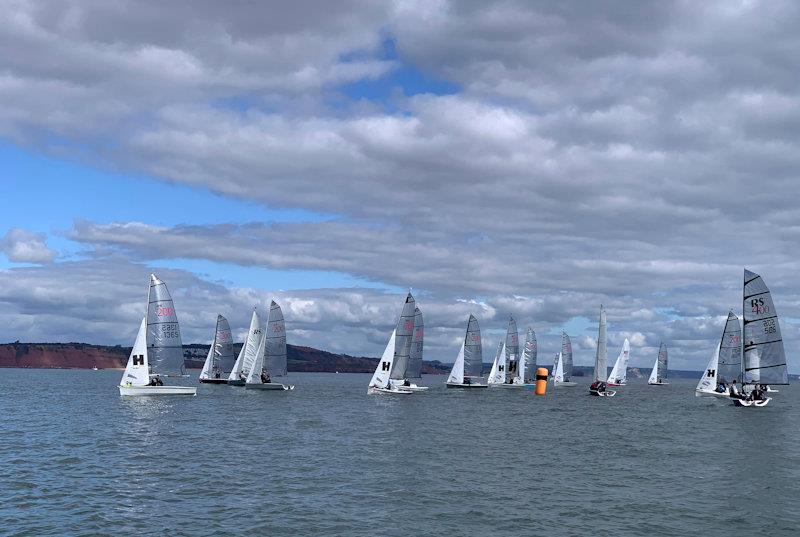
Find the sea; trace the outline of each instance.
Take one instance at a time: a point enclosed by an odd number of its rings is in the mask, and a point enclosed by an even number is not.
[[[297,389],[284,392],[255,392],[232,386],[199,385],[196,397],[120,397],[117,388],[121,371],[2,369],[0,375],[0,535],[18,536],[107,535],[456,536],[799,535],[800,527],[800,387],[783,386],[766,409],[737,408],[717,400],[693,397],[694,381],[679,379],[666,386],[647,386],[644,380],[634,380],[611,399],[588,396],[588,384],[549,390],[545,397],[521,389],[446,390],[443,376],[423,377],[428,393],[403,396],[365,394],[370,375],[298,373],[288,377]]]

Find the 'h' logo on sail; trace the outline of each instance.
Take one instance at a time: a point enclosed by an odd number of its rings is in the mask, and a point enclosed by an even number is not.
[[[388,371],[390,367],[390,366],[389,362],[382,362],[382,371]]]
[[[144,365],[144,355],[134,355],[133,358],[133,365],[135,366],[140,365]]]
[[[709,377],[713,377],[715,374],[715,370],[711,369],[707,370],[707,376]]]

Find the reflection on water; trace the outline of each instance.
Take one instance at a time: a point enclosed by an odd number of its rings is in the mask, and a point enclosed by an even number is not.
[[[3,370],[0,379],[3,433],[0,439],[0,516],[4,530],[26,535],[104,534],[185,535],[538,535],[651,535],[747,533],[791,534],[798,515],[800,440],[799,398],[792,387],[785,388],[765,410],[737,409],[714,400],[693,398],[694,381],[675,381],[661,388],[631,383],[614,398],[590,398],[586,386],[561,389],[541,399],[522,389],[446,390],[443,377],[426,377],[425,383],[436,387],[424,394],[398,397],[365,395],[369,375],[295,374],[293,392],[258,392],[225,386],[199,384],[197,397],[119,397],[117,371]]]

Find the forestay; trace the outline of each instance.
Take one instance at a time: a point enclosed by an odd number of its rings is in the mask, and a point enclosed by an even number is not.
[[[744,343],[743,349],[744,369],[744,379],[745,383],[788,384],[788,374],[785,354],[778,317],[769,290],[759,275],[745,269],[744,274],[743,303]]]
[[[172,376],[182,375],[185,369],[183,350],[179,325],[173,301],[165,283],[151,273],[148,297],[147,326],[147,338],[148,358],[151,370],[153,374]]]
[[[147,327],[146,318],[143,317],[128,361],[120,385],[144,386],[149,383],[149,369],[148,356],[146,344],[146,337]]]
[[[279,377],[287,375],[287,354],[285,324],[283,315],[280,306],[273,300],[271,302],[267,325],[266,340],[264,353],[265,355],[265,368],[270,377]],[[261,368],[256,368],[259,373]]]
[[[408,378],[420,378],[423,358],[424,333],[423,316],[421,310],[417,307],[415,310],[413,335],[411,341],[411,346],[408,364],[405,377]]]
[[[477,319],[474,315],[470,315],[467,327],[464,344],[464,358],[463,375],[470,377],[480,377],[482,374],[483,363],[481,334],[479,324]]]
[[[599,329],[594,370],[594,381],[606,381],[607,377],[607,336],[606,313],[602,305],[601,304],[600,311]]]
[[[408,293],[405,303],[395,329],[395,335],[394,356],[390,378],[396,380],[402,380],[406,378],[406,371],[408,366],[415,313],[415,301],[411,293]]]
[[[741,328],[738,317],[730,310],[727,319],[720,343],[720,346],[717,371],[717,381],[729,384],[734,380],[741,380],[742,365],[741,360],[742,341],[741,336]]]

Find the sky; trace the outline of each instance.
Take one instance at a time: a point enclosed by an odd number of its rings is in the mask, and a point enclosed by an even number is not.
[[[631,341],[631,366],[652,367],[661,340],[669,346],[671,369],[702,370],[718,343],[729,308],[740,315],[743,268],[760,273],[772,290],[792,373],[800,373],[793,353],[800,343],[800,287],[797,282],[800,229],[800,69],[800,4],[777,1],[703,2],[343,1],[334,10],[318,0],[284,2],[0,1],[0,203],[0,341],[71,341],[131,345],[143,311],[149,272],[156,272],[172,290],[185,342],[210,342],[217,312],[227,316],[240,339],[254,306],[265,311],[273,297],[284,309],[289,343],[358,355],[379,356],[410,288],[425,316],[425,358],[453,362],[471,312],[478,317],[489,358],[511,315],[537,332],[540,360],[550,364],[564,329],[572,336],[576,365],[593,364],[600,304],[608,311],[610,361],[626,337]]]

